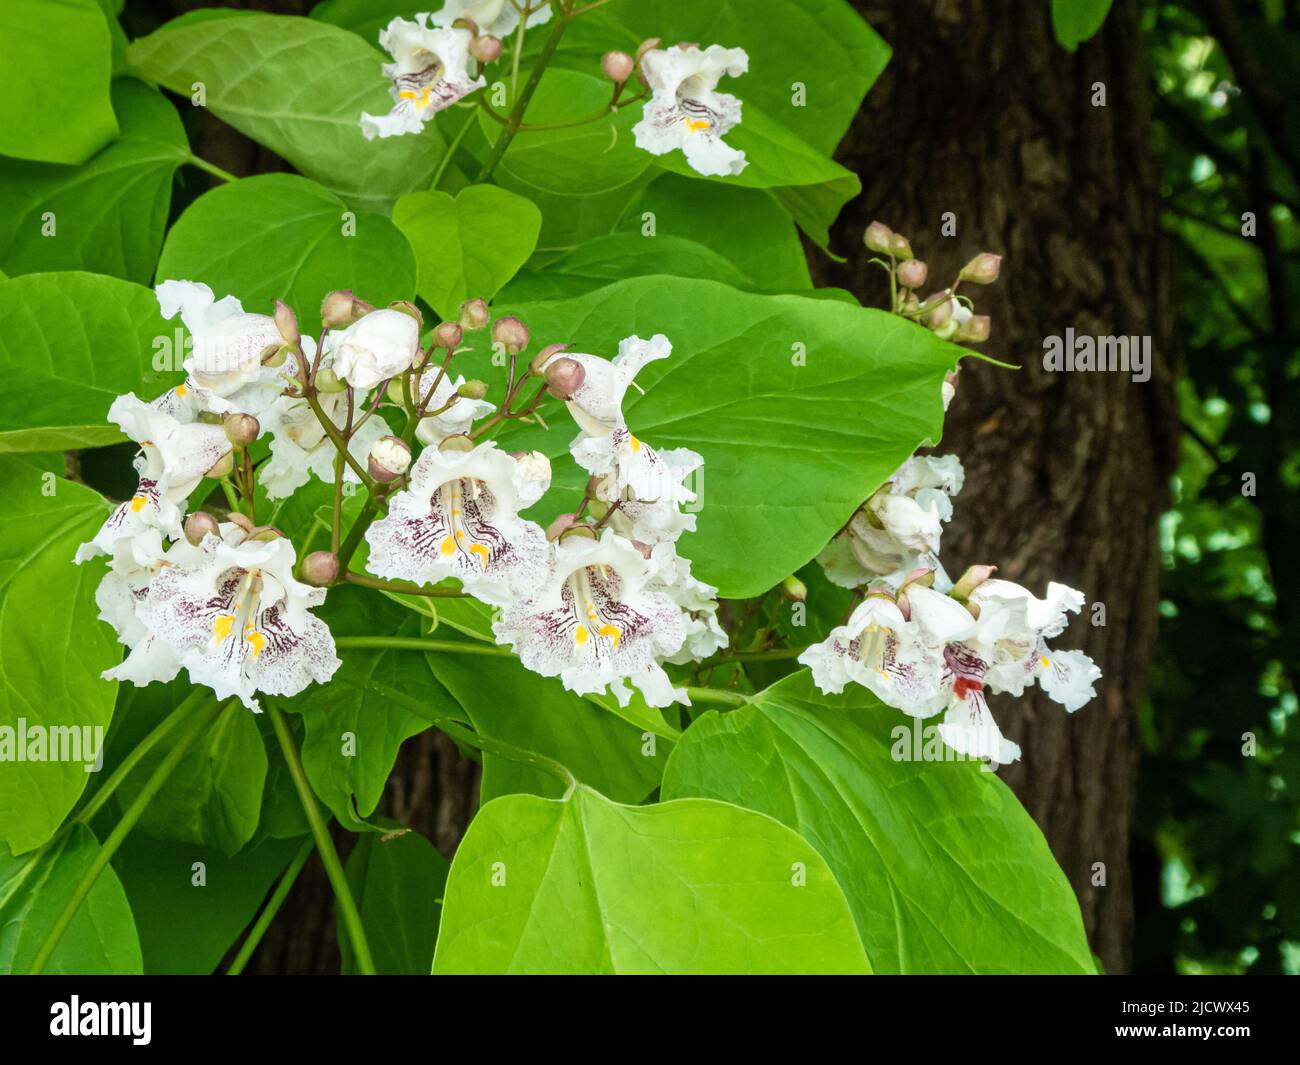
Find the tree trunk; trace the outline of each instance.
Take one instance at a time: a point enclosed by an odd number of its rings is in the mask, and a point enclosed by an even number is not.
[[[1024,699],[994,698],[993,708],[1005,732],[1023,748],[1023,761],[1001,771],[1042,829],[1078,894],[1091,943],[1109,973],[1128,968],[1133,909],[1128,839],[1138,751],[1136,718],[1155,639],[1160,561],[1156,530],[1176,460],[1177,426],[1171,366],[1172,322],[1150,137],[1145,55],[1138,33],[1136,0],[1118,0],[1101,34],[1071,55],[1055,43],[1043,0],[972,5],[950,0],[855,0],[855,6],[894,48],[894,58],[869,97],[841,151],[842,163],[863,176],[864,194],[846,209],[831,237],[848,262],[821,266],[819,282],[847,287],[869,304],[887,304],[884,272],[870,264],[860,236],[876,216],[910,238],[916,254],[930,263],[930,291],[943,287],[978,250],[1005,254],[1001,281],[989,288],[962,288],[993,321],[993,337],[982,350],[1024,367],[1016,372],[965,359],[940,450],[960,455],[968,476],[944,543],[944,560],[954,576],[971,563],[986,562],[1040,594],[1050,579],[1085,590],[1090,604],[1056,645],[1085,649],[1105,671],[1098,698],[1072,717],[1033,689]],[[1154,353],[1151,379],[1141,384],[1122,373],[1050,373],[1042,367],[1043,340],[1072,326],[1078,335],[1149,336]],[[941,234],[946,211],[956,215],[956,236]],[[1104,625],[1093,625],[1093,604],[1105,604]],[[1105,106],[1093,105],[1098,83],[1105,86]]]

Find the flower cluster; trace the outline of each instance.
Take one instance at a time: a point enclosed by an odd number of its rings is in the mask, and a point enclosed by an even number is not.
[[[601,71],[616,84],[609,107],[589,120],[596,121],[643,100],[642,119],[632,128],[636,146],[656,156],[680,150],[691,167],[705,176],[730,176],[740,174],[747,164],[745,153],[726,144],[722,137],[741,122],[741,100],[717,90],[721,78],[746,74],[749,60],[744,49],[682,43],[664,50],[657,37],[645,41],[634,56],[616,51],[602,56]],[[394,104],[387,115],[360,114],[360,126],[367,139],[417,133],[436,115],[487,84],[483,69],[502,55],[502,39],[519,29],[520,10],[512,0],[449,0],[439,12],[415,14],[413,21],[396,16],[379,35],[379,44],[393,59],[381,67]],[[546,23],[552,15],[549,3],[532,10],[527,7],[526,29]],[[634,74],[642,89],[620,100]],[[530,125],[519,120],[512,128],[527,131]]]
[[[942,529],[953,513],[952,499],[963,487],[964,471],[957,457],[913,455],[860,507],[817,558],[830,582],[859,591],[863,598],[845,622],[800,656],[822,692],[839,693],[851,682],[865,686],[886,704],[921,719],[944,713],[938,732],[947,745],[962,754],[1004,765],[1019,758],[1019,746],[1003,737],[988,708],[985,692],[1019,694],[1037,681],[1048,696],[1073,713],[1093,698],[1101,670],[1081,651],[1054,651],[1046,643],[1066,629],[1068,614],[1082,609],[1083,594],[1062,584],[1051,582],[1043,599],[1014,582],[991,578],[996,566],[971,566],[954,585],[939,560]],[[866,245],[888,258],[894,312],[921,322],[945,338],[972,342],[988,337],[988,319],[976,315],[954,295],[961,281],[986,284],[996,280],[1001,259],[987,252],[970,261],[950,287],[921,302],[912,291],[925,283],[926,265],[913,257],[908,240],[876,221],[867,230]],[[953,376],[944,383],[944,408],[954,396]]]
[[[612,360],[551,344],[520,369],[515,363],[530,343],[527,327],[515,317],[497,318],[488,335],[510,355],[509,381],[501,408],[486,400],[487,385],[449,373],[468,333],[486,330],[491,316],[483,300],[470,300],[422,346],[420,311],[406,303],[378,309],[343,291],[325,297],[319,339],[302,336],[294,313],[281,302],[274,316],[247,313],[234,296],[217,300],[207,285],[166,280],[156,290],[163,316],[180,315],[193,341],[183,381],[150,403],[129,394],[116,399],[108,414],[137,445],[138,488],[77,553],[77,562],[107,554],[110,565],[96,595],[101,612],[131,653],[105,676],[141,684],[172,679],[185,667],[192,681],[258,709],[256,692],[288,696],[330,678],[339,664],[330,630],[309,610],[324,603],[327,586],[348,580],[405,590],[456,581],[446,592],[473,596],[499,609],[497,639],[514,647],[525,666],[582,694],[611,691],[625,705],[634,685],[652,706],[687,699],[662,666],[707,657],[727,644],[716,618],[715,589],[696,580],[675,543],[696,521],[684,508],[696,498],[685,482],[703,461],[687,449],[659,451],[634,435],[623,413],[623,398],[641,367],[672,353],[667,337],[626,338]],[[540,501],[551,485],[551,463],[541,452],[508,452],[483,434],[508,419],[536,420],[536,407],[547,394],[562,399],[580,429],[571,455],[591,475],[580,505],[544,529],[521,513]],[[294,546],[278,529],[254,522],[258,489],[272,500],[290,495],[314,477],[336,486],[333,549],[304,558],[298,580]],[[341,490],[347,482],[364,484],[376,513],[359,524],[351,549],[339,550]],[[217,481],[225,494],[226,507],[186,512],[192,494]],[[370,575],[348,570],[351,553],[365,539]],[[381,410],[385,402],[405,417],[402,436],[391,433]],[[531,400],[517,402],[530,380],[538,386]]]

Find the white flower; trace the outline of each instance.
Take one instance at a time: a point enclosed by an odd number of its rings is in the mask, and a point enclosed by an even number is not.
[[[105,673],[107,678],[132,680],[137,685],[170,680],[182,666],[193,683],[210,686],[220,700],[236,695],[250,710],[259,710],[254,694],[295,695],[313,681],[326,682],[340,664],[328,627],[307,610],[324,602],[325,590],[300,583],[291,575],[296,555],[290,541],[280,538],[264,541],[247,540],[240,526],[226,522],[220,536],[208,535],[197,549],[187,552],[188,544],[173,547],[150,582],[137,614],[145,634],[122,665]]]
[[[383,66],[383,75],[392,81],[391,94],[395,103],[388,115],[378,116],[362,113],[360,121],[362,131],[367,139],[417,133],[434,114],[452,105],[469,93],[486,84],[485,78],[471,79],[468,73],[469,46],[474,36],[464,28],[431,28],[428,24],[429,14],[415,15],[415,22],[395,17],[379,35],[379,44],[390,53],[394,61]]]
[[[651,560],[658,579],[658,586],[682,609],[685,632],[682,649],[664,660],[677,665],[705,659],[726,647],[729,641],[728,636],[717,620],[717,588],[693,577],[689,560],[677,555],[672,542],[664,540],[652,549]]]
[[[640,690],[649,706],[664,707],[675,701],[688,702],[684,689],[675,689],[660,663],[678,654],[687,638],[682,610],[656,579],[656,568],[629,542],[606,529],[599,540],[571,534],[555,544],[549,577],[529,598],[506,606],[494,627],[498,643],[512,645],[525,667],[544,676],[559,676],[566,688],[580,695],[612,691],[621,706],[626,706],[632,695],[628,682]]]
[[[487,401],[458,396],[458,390],[465,383],[463,375],[454,379],[437,368],[428,368],[418,376],[416,386],[416,401],[424,401],[424,410],[442,413],[428,414],[420,420],[416,430],[416,438],[424,444],[436,446],[449,436],[467,433],[475,421],[495,411],[496,407]],[[458,397],[446,410],[442,410],[454,396]],[[430,388],[434,394],[429,397]]]
[[[270,435],[270,459],[260,467],[258,476],[270,499],[286,498],[309,481],[312,474],[329,485],[335,482],[336,448],[305,398],[283,396],[268,409],[262,419],[263,432]],[[349,439],[348,452],[364,470],[372,447],[377,441],[392,432],[383,418],[376,414],[369,417]],[[347,392],[321,393],[316,398],[326,416],[341,430],[347,425]],[[359,421],[367,407],[368,393],[363,391],[354,394],[353,407],[354,422]],[[343,468],[345,482],[358,483],[359,479],[351,465],[345,462]],[[322,366],[330,366],[331,356],[327,354],[322,361]]]
[[[742,48],[730,49],[714,44],[703,50],[694,45],[646,52],[640,63],[653,95],[644,107],[642,119],[633,129],[636,145],[657,156],[681,148],[690,166],[705,176],[738,175],[747,164],[744,152],[727,146],[721,138],[741,121],[741,103],[736,97],[715,91],[722,76],[738,77],[748,70],[748,56]]]
[[[622,409],[622,402],[637,373],[648,363],[669,357],[673,348],[664,334],[656,334],[646,341],[634,335],[620,342],[618,354],[611,360],[588,354],[559,352],[546,361],[542,369],[559,359],[570,359],[579,363],[585,371],[582,384],[565,403],[571,414],[584,433],[595,436],[609,435],[618,427],[626,424]]]
[[[515,32],[519,23],[519,13],[511,0],[447,0],[443,8],[429,16],[436,26],[450,27],[459,17],[473,19],[481,34],[503,38]],[[544,4],[529,16],[526,25],[530,29],[545,23],[551,18],[550,4]]]
[[[155,286],[162,318],[172,319],[178,312],[192,339],[191,353],[183,363],[189,376],[188,387],[199,390],[204,408],[218,412],[240,412],[258,415],[280,392],[279,372],[263,366],[263,358],[284,344],[273,317],[245,312],[238,299],[230,294],[217,302],[209,286],[196,282],[169,280]]]
[[[535,591],[546,577],[549,555],[544,531],[534,523],[518,517],[518,511],[536,502],[550,484],[549,463],[535,453],[527,462],[521,462],[488,441],[467,452],[426,447],[410,471],[410,487],[391,497],[388,514],[365,532],[370,551],[367,567],[378,576],[433,584],[449,577],[459,578],[468,593],[498,606]]]
[[[327,341],[328,350],[333,354],[333,368],[338,377],[356,389],[370,389],[410,368],[419,349],[419,323],[412,315],[393,309],[381,309],[369,313],[339,333],[331,334]]]
[[[134,537],[150,527],[179,538],[185,501],[207,471],[232,449],[222,427],[203,423],[182,423],[159,406],[142,402],[132,393],[116,398],[107,416],[141,447],[135,462],[140,481],[131,499],[119,505],[90,542],[80,545],[76,555],[77,563],[101,554],[113,554],[117,541]]]

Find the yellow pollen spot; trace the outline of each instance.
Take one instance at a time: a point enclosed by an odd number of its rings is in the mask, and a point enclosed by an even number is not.
[[[452,517],[460,517],[463,515],[463,511],[459,508],[453,508],[452,513]]]
[[[234,615],[218,615],[213,622],[213,629],[214,639],[216,643],[220,643],[229,638],[232,632],[234,619]]]
[[[598,635],[605,637],[611,638],[615,647],[618,648],[621,638],[621,630],[617,627],[611,624],[606,624],[598,629]]]
[[[265,635],[255,629],[251,622],[245,625],[244,632],[245,640],[252,646],[254,659],[258,657],[264,648],[267,641]]]
[[[1044,670],[1049,669],[1051,664],[1049,659],[1045,656],[1040,656],[1040,662]]]
[[[484,570],[487,569],[489,561],[489,553],[487,548],[481,544],[473,544],[469,549],[471,554],[477,555],[480,559]]]
[[[148,504],[148,498],[143,495],[134,495],[131,500],[131,510],[136,513],[140,512]]]
[[[629,435],[630,445],[634,453],[641,451],[641,442],[634,436]]]
[[[441,542],[440,551],[443,555],[453,555],[456,549],[454,540],[450,538],[446,538]]]
[[[188,393],[187,387],[183,384],[177,386],[175,389],[175,395],[181,398],[185,397]]]
[[[589,619],[596,620],[598,617],[597,612],[592,603],[588,602],[586,608],[586,612]]]
[[[585,645],[589,637],[588,629],[583,625],[579,624],[576,628],[574,634],[575,642],[580,646]]]
[[[706,130],[710,127],[710,122],[706,119],[687,119],[686,124],[689,131],[696,132]]]

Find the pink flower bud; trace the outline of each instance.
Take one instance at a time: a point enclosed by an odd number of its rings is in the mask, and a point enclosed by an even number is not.
[[[894,257],[901,261],[905,261],[909,260],[914,256],[908,239],[900,234],[895,233],[891,237],[889,243],[889,253]]]
[[[867,227],[864,239],[867,249],[883,254],[888,254],[890,250],[890,241],[893,236],[892,230],[882,222],[874,221]]]
[[[490,35],[476,36],[471,42],[468,50],[473,57],[484,63],[494,62],[500,57],[502,50],[502,43],[500,39]]]
[[[982,285],[995,282],[999,276],[1002,256],[991,253],[985,252],[978,255],[968,262],[959,275],[960,280]]]
[[[582,387],[585,379],[585,371],[582,364],[571,358],[563,357],[556,359],[547,366],[544,375],[548,390],[555,398],[567,400]]]
[[[253,523],[247,516],[240,512],[236,511],[232,511],[228,517],[229,522],[234,524],[240,528],[246,534],[253,529]]]
[[[516,355],[528,346],[530,337],[529,332],[524,323],[514,316],[504,316],[494,323],[492,329],[492,338],[494,342],[502,344],[509,355]]]
[[[967,600],[975,588],[990,578],[998,567],[990,565],[975,565],[968,568],[955,584],[950,594],[953,598],[963,601]]]
[[[370,474],[377,482],[384,483],[391,482],[405,473],[411,464],[411,451],[409,445],[401,439],[391,434],[378,439],[372,447],[369,455],[368,464]]]
[[[490,313],[486,301],[480,297],[463,302],[460,307],[458,315],[458,321],[465,331],[475,331],[486,326],[490,318]]]
[[[635,54],[636,61],[639,62],[646,53],[659,47],[661,43],[662,39],[658,37],[653,37],[645,40],[639,45]]]
[[[925,284],[928,272],[927,264],[923,261],[918,259],[912,259],[899,265],[897,273],[899,282],[908,288],[915,289]]]
[[[635,61],[633,57],[622,51],[610,51],[603,56],[601,62],[601,68],[606,77],[617,83],[622,83],[630,77],[635,67]]]
[[[322,302],[321,313],[322,323],[329,328],[343,328],[353,323],[374,309],[372,305],[357,299],[351,290],[337,290],[329,293]]]
[[[932,329],[936,330],[942,327],[951,319],[953,311],[952,299],[945,294],[936,293],[927,297],[923,302],[928,305],[939,298],[943,297],[925,316],[926,324]]]
[[[260,434],[260,423],[256,417],[242,413],[235,413],[224,416],[223,425],[227,437],[234,447],[244,447],[256,440]]]
[[[464,331],[458,322],[441,322],[433,331],[432,338],[434,347],[454,351],[461,343]]]
[[[213,515],[203,511],[196,511],[188,516],[185,520],[183,529],[186,539],[195,546],[199,545],[207,535],[219,535],[219,523]]]
[[[570,345],[566,344],[552,344],[545,347],[530,361],[529,366],[532,373],[537,374],[543,373],[547,363],[558,354],[567,350]]]
[[[337,579],[339,572],[339,559],[333,552],[323,550],[310,553],[302,562],[302,578],[305,582],[314,586],[323,587],[331,584]]]
[[[971,343],[982,343],[990,337],[991,321],[988,315],[973,315],[960,325],[953,338],[958,342]]]
[[[286,345],[297,346],[301,340],[301,334],[297,318],[292,309],[283,300],[275,300],[274,322]]]

